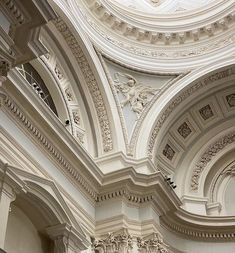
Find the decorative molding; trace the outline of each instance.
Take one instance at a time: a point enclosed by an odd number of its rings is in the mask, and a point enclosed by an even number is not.
[[[153,194],[137,194],[132,192],[125,187],[124,186],[121,188],[117,189],[114,191],[107,192],[102,194],[102,193],[97,196],[97,202],[101,202],[116,198],[123,197],[124,197],[130,202],[137,203],[142,204],[140,203],[145,203],[153,200]]]
[[[191,48],[187,48],[183,49],[182,48],[181,38],[179,41],[181,47],[176,50],[168,50],[168,48],[156,50],[156,45],[152,48],[153,47],[146,48],[145,42],[142,47],[138,45],[133,45],[133,44],[118,40],[100,28],[97,22],[94,21],[84,14],[84,17],[92,28],[104,39],[109,43],[113,44],[121,49],[129,52],[136,55],[160,59],[171,59],[191,57],[195,56],[199,56],[215,51],[216,49],[220,49],[229,45],[232,45],[235,41],[235,34],[228,34],[226,37],[225,35],[221,38],[215,39],[209,43],[202,45],[199,44],[197,45],[194,44]],[[167,46],[170,44],[170,39],[172,35],[167,32],[164,36],[161,32],[158,36]],[[192,36],[198,40],[199,36],[198,31],[192,31]],[[155,38],[154,35],[152,35],[152,38]],[[154,43],[150,43],[149,47],[151,45]]]
[[[130,253],[133,246],[133,240],[129,233],[127,229],[123,229],[123,230],[115,232],[116,233],[109,233],[107,237],[104,239],[95,239],[92,246],[93,246],[94,251],[97,253],[117,253],[115,252],[122,253]]]
[[[235,161],[233,161],[227,168],[220,173],[220,175],[233,176],[235,176]]]
[[[179,126],[177,130],[180,135],[185,139],[192,133],[192,129],[190,127],[187,123],[186,121],[184,122]]]
[[[162,225],[167,229],[171,231],[180,235],[182,235],[193,240],[206,240],[207,242],[212,241],[214,242],[219,241],[235,241],[234,225],[231,225],[230,228],[225,228],[218,231],[217,227],[219,223],[221,224],[223,218],[222,217],[215,220],[214,227],[211,223],[211,219],[209,227],[197,221],[197,225],[193,221],[193,217],[188,217],[181,212],[180,216],[175,216],[174,213],[171,217],[167,216],[161,217],[161,225]],[[202,216],[200,216],[196,218],[202,218]],[[204,228],[202,231],[202,226],[204,226]],[[189,222],[189,219],[191,219],[191,222]]]
[[[138,138],[139,131],[145,117],[153,105],[162,94],[177,81],[187,74],[188,73],[178,74],[178,75],[170,73],[152,73],[139,70],[140,69],[130,68],[130,69],[138,72],[147,74],[163,76],[167,76],[172,77],[169,81],[165,83],[163,88],[160,89],[146,105],[143,109],[142,113],[140,114],[135,126],[133,130],[133,133],[131,137],[130,144],[128,141],[127,130],[125,126],[124,118],[121,110],[118,96],[116,91],[115,84],[112,79],[110,75],[106,64],[103,58],[102,52],[97,51],[98,55],[103,67],[108,80],[110,84],[113,95],[114,96],[121,122],[127,153],[127,155],[132,156],[133,156],[135,147],[136,147],[136,143]],[[114,63],[127,68],[129,67],[123,65],[118,62],[116,62],[106,56],[103,56],[105,57],[110,61],[114,62]]]
[[[173,158],[176,152],[174,150],[169,144],[166,144],[164,149],[163,149],[162,153],[165,157],[171,161]]]
[[[155,124],[154,128],[151,134],[148,144],[148,154],[151,158],[156,139],[161,128],[168,117],[169,117],[176,107],[178,107],[181,103],[192,95],[199,90],[212,83],[235,74],[235,67],[231,67],[231,68],[218,72],[206,78],[202,81],[194,84],[193,85],[182,92],[175,98],[173,100],[167,108],[163,111],[159,117],[159,118]]]
[[[45,56],[45,55],[41,57],[41,59],[47,67],[50,72],[54,74],[57,78],[55,78],[55,80],[62,93],[64,93],[64,102],[65,102],[67,106],[66,107],[68,111],[68,116],[70,120],[70,124],[71,128],[66,128],[74,135],[81,145],[82,145],[86,147],[85,139],[86,141],[86,131],[82,123],[83,123],[82,116],[79,109],[80,105],[77,99],[73,94],[74,94],[70,80],[67,75],[67,74],[61,66],[63,65],[60,63],[58,58],[52,50],[50,50],[48,54],[49,58]],[[78,128],[79,125],[79,130]]]
[[[235,107],[235,93],[233,93],[226,96],[226,98],[227,102],[230,107]]]
[[[67,87],[65,90],[66,97],[69,102],[72,101],[74,101],[74,98],[72,93],[70,87]]]
[[[207,105],[203,107],[200,109],[199,108],[199,112],[201,116],[203,119],[204,120],[206,120],[214,116],[213,112],[210,105],[208,103]]]
[[[2,93],[0,93],[1,103],[9,112],[9,113],[13,115],[13,117],[17,119],[29,133],[33,136],[36,141],[40,143],[55,160],[62,168],[70,174],[73,179],[78,182],[78,183],[90,196],[93,200],[97,200],[97,193],[91,186],[83,176],[79,173],[77,169],[72,166],[67,160],[58,150],[42,133],[27,117],[19,107],[13,101],[10,97]]]
[[[21,5],[19,9],[19,7],[15,0],[2,0],[1,3],[2,7],[3,5],[6,11],[7,9],[7,11],[10,16],[14,21],[14,25],[21,25],[27,22],[28,22],[29,18],[27,17],[26,16],[25,10],[22,9],[22,7]]]
[[[137,237],[137,246],[140,253],[168,253],[168,251],[167,247],[164,243],[162,238],[159,233],[154,233],[146,237],[142,238]]]
[[[61,33],[75,57],[78,64],[84,76],[87,85],[93,100],[100,125],[102,133],[103,147],[104,152],[111,151],[113,148],[112,133],[107,111],[105,105],[101,92],[93,72],[78,42],[64,21],[60,18],[54,21],[54,24],[60,33]]]
[[[196,28],[192,24],[191,29],[187,27],[175,27],[181,31],[174,30],[174,32],[168,30],[166,25],[160,27],[161,32],[159,32],[159,25],[157,30],[150,28],[146,28],[149,24],[144,22],[143,20],[138,20],[138,22],[134,22],[127,19],[123,19],[122,17],[118,17],[114,12],[111,6],[104,6],[108,4],[100,0],[93,0],[91,4],[89,0],[89,6],[87,6],[87,14],[83,12],[84,17],[85,17],[90,25],[95,28],[98,33],[103,36],[108,36],[105,32],[100,29],[97,24],[101,22],[104,28],[108,29],[117,34],[123,36],[123,39],[127,37],[129,40],[142,41],[146,44],[155,44],[160,43],[161,45],[178,44],[182,45],[183,44],[190,43],[203,40],[216,34],[220,34],[230,27],[231,27],[234,21],[234,16],[232,12],[224,15],[217,20],[209,21],[200,23],[204,24]],[[109,35],[109,40],[112,39]],[[153,23],[156,20],[152,20]],[[93,15],[89,14],[92,13]],[[141,28],[140,23],[142,26]]]
[[[211,145],[210,146],[201,156],[200,160],[196,163],[195,167],[193,170],[191,178],[191,190],[193,191],[197,191],[199,187],[199,180],[203,171],[207,165],[212,159],[214,156],[228,145],[235,142],[235,132],[233,132],[226,135],[225,135]]]

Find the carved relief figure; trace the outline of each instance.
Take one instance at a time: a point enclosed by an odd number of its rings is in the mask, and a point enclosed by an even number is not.
[[[122,93],[125,98],[120,102],[122,108],[128,104],[129,103],[131,107],[132,110],[136,113],[137,113],[137,117],[139,117],[144,108],[148,103],[153,95],[156,93],[157,89],[154,88],[149,86],[145,86],[140,83],[131,75],[123,73],[118,72],[113,76],[115,76],[115,80],[114,80],[117,91]]]

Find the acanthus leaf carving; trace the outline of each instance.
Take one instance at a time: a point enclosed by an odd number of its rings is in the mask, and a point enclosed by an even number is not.
[[[133,243],[132,238],[128,232],[127,229],[122,229],[124,230],[113,233],[108,233],[108,236],[104,239],[95,239],[93,243],[93,248],[95,253],[117,253],[115,252],[122,253],[130,253],[133,246],[132,247]]]
[[[162,238],[159,233],[154,233],[149,236],[142,238],[137,237],[137,246],[139,250],[140,253],[168,253],[168,251],[167,247],[164,243]]]

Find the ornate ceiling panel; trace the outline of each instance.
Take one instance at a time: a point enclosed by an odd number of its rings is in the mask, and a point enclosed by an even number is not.
[[[166,13],[157,15],[149,13],[135,11],[114,1],[98,0],[84,0],[80,2],[70,0],[69,3],[72,11],[76,17],[80,15],[84,18],[82,23],[96,47],[102,50],[104,54],[116,60],[141,69],[156,71],[165,71],[178,72],[188,70],[214,59],[224,56],[225,51],[221,49],[227,47],[226,53],[231,52],[235,40],[234,27],[234,2],[230,0],[213,2],[194,11],[177,12],[173,14]],[[137,1],[141,4],[149,5],[150,3]],[[147,56],[148,61],[144,60]]]

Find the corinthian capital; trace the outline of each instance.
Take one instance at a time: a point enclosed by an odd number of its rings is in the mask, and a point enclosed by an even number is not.
[[[107,235],[104,239],[95,239],[93,243],[93,248],[96,253],[117,253],[115,252],[124,253],[130,253],[132,248],[133,243],[132,238],[128,232],[127,229],[123,229],[114,233],[108,233],[108,237]]]
[[[146,237],[142,238],[137,238],[137,247],[139,248],[139,252],[142,253],[168,253],[168,251],[166,246],[164,243],[162,238],[160,234],[156,233],[154,233]]]

